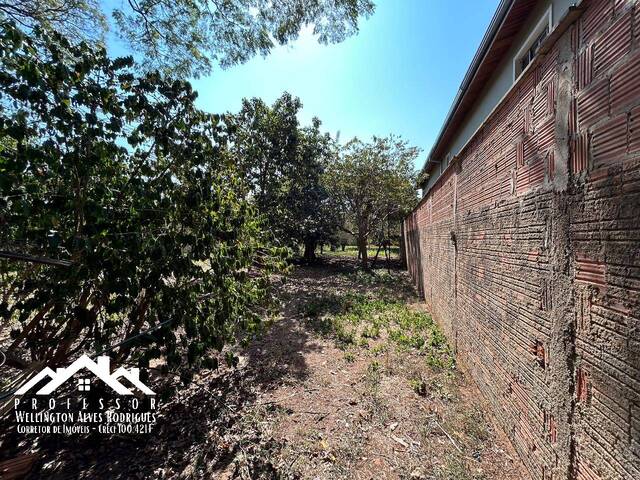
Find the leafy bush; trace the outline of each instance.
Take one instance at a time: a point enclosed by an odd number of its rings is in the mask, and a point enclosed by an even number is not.
[[[238,176],[227,156],[230,134],[223,118],[200,111],[195,106],[196,94],[187,82],[166,79],[156,73],[138,76],[131,58],[109,59],[103,49],[72,44],[60,35],[36,30],[29,38],[12,24],[0,23],[0,244],[11,250],[71,262],[69,267],[0,260],[2,292],[1,315],[16,324],[9,353],[14,360],[27,352],[32,359],[56,365],[83,351],[101,352],[107,348],[120,362],[132,356],[143,366],[152,358],[165,357],[170,367],[198,367],[211,347],[219,350],[242,331],[254,331],[270,299],[269,275],[285,268],[287,250],[272,248],[250,203],[237,193]]]

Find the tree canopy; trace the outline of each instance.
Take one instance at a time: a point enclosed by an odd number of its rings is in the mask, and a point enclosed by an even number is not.
[[[389,136],[385,138],[374,137],[370,143],[366,143],[356,138],[347,143],[336,160],[328,167],[326,175],[326,183],[337,207],[344,218],[343,229],[356,237],[363,268],[368,268],[367,246],[370,238],[387,222],[399,222],[416,203],[415,176],[413,161],[419,154],[419,148],[410,147],[406,141],[396,136]]]
[[[75,40],[103,38],[111,22],[116,27],[115,32],[147,70],[158,70],[164,73],[170,72],[181,77],[207,75],[215,64],[225,67],[241,63],[258,54],[266,55],[277,45],[282,45],[296,39],[303,28],[310,26],[321,44],[336,43],[357,32],[359,19],[373,14],[374,6],[372,0],[290,0],[286,1],[256,0],[124,0],[111,11],[106,11],[105,3],[95,0],[13,0],[0,3],[0,14],[19,23],[24,27],[52,27]]]
[[[80,351],[109,352],[121,361],[132,357],[144,366],[152,358],[164,356],[169,366],[187,374],[210,358],[207,353],[234,339],[241,331],[254,331],[269,301],[269,275],[285,267],[286,250],[271,247],[251,202],[241,194],[241,180],[228,152],[229,130],[222,117],[201,112],[194,105],[196,94],[187,82],[167,80],[155,73],[137,75],[131,58],[108,59],[104,49],[69,43],[62,35],[36,28],[29,37],[7,22],[0,24],[0,232],[0,244],[7,248],[69,263],[66,267],[0,260],[0,316],[16,325],[7,357],[16,364],[26,356],[55,366]]]
[[[284,246],[296,247],[300,243],[305,246],[305,259],[313,259],[316,243],[329,239],[338,228],[339,218],[331,202],[326,188],[322,181],[323,172],[336,155],[337,147],[329,135],[320,132],[321,122],[314,118],[311,125],[304,127],[299,126],[298,115],[302,106],[299,99],[285,93],[270,106],[258,98],[243,101],[241,112],[228,118],[233,128],[233,144],[231,150],[244,179],[248,195],[253,199],[275,241]]]

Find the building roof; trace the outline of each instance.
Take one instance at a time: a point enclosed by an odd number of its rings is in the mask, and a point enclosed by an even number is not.
[[[428,173],[444,155],[447,147],[455,133],[481,94],[485,86],[510,48],[532,9],[536,4],[538,0],[501,0],[477,51],[465,75],[444,123],[432,148],[427,157],[423,170]]]

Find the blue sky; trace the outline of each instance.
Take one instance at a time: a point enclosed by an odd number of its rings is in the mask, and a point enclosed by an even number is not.
[[[326,46],[318,44],[308,30],[295,43],[275,49],[267,58],[257,57],[247,63],[225,70],[217,69],[208,77],[192,81],[199,93],[198,106],[210,112],[238,111],[243,97],[259,97],[271,104],[284,90],[300,97],[304,106],[300,122],[308,124],[314,115],[321,119],[324,129],[334,135],[339,130],[341,142],[357,136],[365,140],[373,135],[384,136],[390,133],[401,135],[423,151],[415,166],[420,168],[439,131],[457,90],[495,10],[499,0],[376,0],[377,10],[369,19],[362,21],[359,34],[339,44]]]

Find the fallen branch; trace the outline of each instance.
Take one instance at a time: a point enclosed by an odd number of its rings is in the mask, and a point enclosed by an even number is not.
[[[450,434],[443,428],[437,420],[433,420],[440,429],[448,438],[457,450],[461,453],[463,453],[462,451]]]
[[[409,444],[405,442],[402,438],[391,435],[391,437],[393,440],[406,448],[409,448]]]

